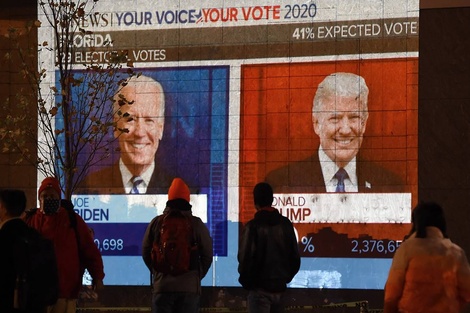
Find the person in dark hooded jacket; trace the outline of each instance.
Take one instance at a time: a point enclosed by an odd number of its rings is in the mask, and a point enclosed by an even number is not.
[[[187,218],[191,219],[192,228],[196,242],[197,252],[196,262],[191,267],[189,271],[176,275],[160,272],[154,268],[152,257],[152,247],[157,235],[162,228],[160,220],[163,215],[156,216],[149,224],[144,235],[142,246],[142,253],[143,261],[151,272],[152,276],[152,300],[151,313],[194,313],[199,312],[199,308],[201,293],[201,281],[205,276],[209,270],[212,263],[213,252],[212,241],[209,230],[200,218],[192,215],[190,200],[190,190],[184,181],[180,178],[174,178],[168,192],[168,199],[164,212],[171,210],[180,210]]]
[[[266,312],[282,312],[284,307],[282,297],[289,283],[300,269],[300,257],[296,237],[293,226],[290,220],[280,214],[278,210],[272,207],[273,197],[273,189],[268,183],[262,182],[256,185],[253,191],[255,207],[257,211],[253,219],[248,222],[243,229],[239,244],[238,261],[239,282],[245,289],[249,290],[248,297],[248,309],[249,313]]]

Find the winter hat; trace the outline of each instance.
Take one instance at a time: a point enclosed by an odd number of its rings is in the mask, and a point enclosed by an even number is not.
[[[190,192],[188,187],[185,183],[181,178],[174,178],[168,192],[168,200],[181,199],[185,199],[188,203],[190,200]]]
[[[44,179],[41,184],[38,191],[38,198],[39,198],[41,193],[47,188],[53,188],[58,194],[60,197],[61,193],[60,184],[58,180],[54,177],[48,177]]]

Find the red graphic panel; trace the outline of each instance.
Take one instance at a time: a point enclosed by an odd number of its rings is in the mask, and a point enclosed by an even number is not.
[[[252,189],[256,183],[264,180],[268,173],[287,164],[307,158],[315,152],[319,144],[319,139],[313,130],[312,115],[312,103],[318,84],[327,76],[336,72],[348,72],[358,74],[364,78],[369,88],[369,99],[368,104],[369,116],[363,142],[360,151],[365,160],[376,163],[402,178],[404,191],[411,194],[411,202],[413,207],[417,202],[418,94],[418,58],[396,59],[362,60],[303,63],[250,65],[242,66],[241,99],[241,109],[240,178],[240,221],[244,223],[251,219],[256,211],[253,206]],[[349,245],[355,245],[351,241],[360,238],[371,238],[375,240],[401,239],[409,230],[410,224],[388,223],[294,223],[300,237],[307,243],[309,236],[323,234],[327,239],[346,238]],[[325,256],[336,256],[329,252]]]

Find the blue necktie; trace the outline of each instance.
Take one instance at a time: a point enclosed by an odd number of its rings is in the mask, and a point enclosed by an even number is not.
[[[142,182],[143,184],[143,179],[139,176],[135,176],[131,179],[133,184],[132,188],[130,192],[132,194],[138,194],[140,193],[138,187]]]
[[[337,179],[337,184],[335,192],[345,192],[345,188],[344,181],[345,178],[348,178],[348,175],[344,168],[340,168],[336,173],[334,177]]]

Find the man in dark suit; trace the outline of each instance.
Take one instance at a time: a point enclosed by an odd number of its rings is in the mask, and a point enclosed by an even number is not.
[[[160,83],[149,77],[142,75],[132,77],[128,83],[114,98],[114,106],[116,127],[115,135],[119,142],[120,156],[119,162],[89,174],[81,183],[76,192],[86,194],[151,194],[166,193],[173,179],[155,161],[155,155],[163,135],[165,103],[164,91]]]
[[[267,174],[266,181],[272,186],[276,193],[314,193],[337,192],[404,192],[405,187],[400,177],[375,163],[363,159],[359,153],[368,119],[368,95],[369,91],[364,79],[356,74],[339,72],[327,76],[319,85],[313,101],[312,115],[314,131],[320,137],[320,144],[315,153],[306,159],[291,163]]]

